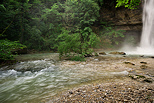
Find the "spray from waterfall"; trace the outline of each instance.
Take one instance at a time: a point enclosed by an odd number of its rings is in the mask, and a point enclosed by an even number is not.
[[[126,54],[132,54],[147,55],[154,55],[154,0],[144,0],[143,15],[142,19],[143,21],[142,33],[141,38],[140,44],[137,48],[136,46],[135,49],[129,48],[129,50],[125,50],[127,49],[124,50],[128,53]]]

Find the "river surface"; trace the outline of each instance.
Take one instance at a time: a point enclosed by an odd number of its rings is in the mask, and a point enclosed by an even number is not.
[[[47,53],[49,54],[44,54],[40,56],[35,54],[30,56],[31,55],[25,55],[25,57],[29,57],[28,60],[29,58],[34,56],[39,57],[34,59],[34,58],[29,61],[24,61],[17,63],[13,65],[2,67],[0,70],[0,103],[34,103],[43,102],[43,101],[51,98],[51,97],[56,95],[61,92],[74,87],[88,83],[91,83],[98,80],[101,81],[108,81],[111,79],[124,77],[128,75],[128,71],[132,69],[133,68],[123,68],[123,63],[125,60],[126,62],[125,57],[116,57],[117,59],[116,60],[110,59],[107,57],[93,58],[89,58],[84,62],[68,61],[62,60],[64,61],[59,61],[55,58],[57,54],[51,54]],[[22,61],[24,57],[21,56]],[[39,58],[44,57],[41,59]]]

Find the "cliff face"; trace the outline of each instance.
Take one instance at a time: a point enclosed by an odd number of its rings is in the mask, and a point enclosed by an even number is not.
[[[138,9],[131,10],[123,7],[110,9],[111,8],[106,9],[108,8],[102,8],[101,12],[100,15],[101,13],[101,18],[106,21],[111,22],[112,22],[113,25],[117,26],[118,29],[126,30],[130,30],[141,31],[142,29],[142,7],[140,6],[139,5]]]
[[[114,25],[112,26],[115,26],[117,30],[125,30],[126,32],[124,33],[125,37],[124,39],[123,39],[125,43],[125,41],[134,42],[134,45],[138,45],[138,44],[140,41],[141,34],[142,28],[142,9],[143,9],[141,5],[137,7],[139,8],[137,9],[131,10],[127,8],[122,7],[118,8],[114,9],[116,8],[102,8],[100,13],[101,15],[101,19],[106,22],[106,21],[108,22],[112,22],[110,23]],[[133,37],[133,41],[132,39]]]

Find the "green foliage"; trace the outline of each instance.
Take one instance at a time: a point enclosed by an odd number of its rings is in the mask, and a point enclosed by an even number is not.
[[[28,45],[26,46],[30,49],[41,50],[51,50],[56,42],[55,40],[60,33],[61,31],[61,25],[62,23],[60,21],[61,19],[58,13],[59,13],[59,8],[56,2],[60,1],[61,0],[56,1],[56,0],[51,1],[47,0],[21,0],[23,1],[17,0],[4,0],[6,1],[2,1],[0,5],[0,13],[1,17],[0,22],[2,24],[0,27],[0,35],[1,39],[5,39],[6,38],[12,41],[17,40],[18,40],[23,44]]]
[[[1,26],[0,27],[0,40],[3,40],[7,39],[11,41],[18,41],[28,47],[28,49],[33,49],[41,51],[42,50],[54,50],[58,49],[61,56],[65,54],[71,54],[71,51],[82,55],[78,56],[81,57],[92,54],[93,49],[100,40],[100,38],[96,35],[92,29],[92,27],[96,21],[99,21],[99,11],[101,7],[105,7],[109,6],[110,7],[114,5],[116,0],[2,0],[0,3],[0,13],[1,17],[0,22]],[[106,27],[102,33],[102,38],[106,38],[108,40],[112,43],[118,44],[119,43],[117,39],[118,37],[122,37],[122,33],[121,35],[120,32],[112,29],[114,28]],[[4,55],[6,55],[8,50],[8,55],[12,56],[10,50],[3,47]],[[134,7],[130,5],[133,5],[138,2],[125,2],[125,5],[128,4],[132,7]],[[117,0],[119,4],[122,1]],[[117,7],[123,5],[117,4]],[[13,42],[9,43],[13,45]],[[74,58],[77,59],[77,57]]]
[[[107,8],[106,7],[109,8],[115,7],[116,3],[116,0],[92,0],[95,1],[101,8],[105,8],[103,7]]]
[[[24,38],[25,40],[24,44],[27,45],[27,46],[29,49],[42,50],[42,49],[44,45],[44,40],[42,36],[41,35],[41,31],[35,26],[31,27],[33,28],[29,28],[29,32],[27,32],[27,35],[29,35],[28,39],[27,36]],[[28,29],[28,28],[29,27],[25,28]]]
[[[72,52],[79,53],[83,56],[87,55],[88,54],[92,54],[93,50],[92,51],[91,47],[95,47],[99,41],[99,39],[96,35],[96,34],[93,33],[90,28],[88,29],[89,28],[85,28],[84,31],[81,31],[77,33],[73,33],[73,35],[71,32],[64,29],[63,30],[62,34],[59,35],[57,40],[59,41],[58,50],[60,54],[60,57],[63,56],[64,53],[66,55],[68,53],[70,54]],[[91,31],[88,31],[89,30]]]
[[[138,6],[140,4],[141,0],[117,0],[117,4],[116,7],[124,6],[130,9],[135,9],[137,5]]]
[[[13,40],[19,40],[19,38],[21,37],[20,33],[21,35],[21,31],[19,31],[24,29],[23,27],[23,23],[27,20],[22,18],[28,17],[24,14],[28,13],[25,11],[29,10],[27,9],[30,8],[30,3],[29,5],[26,1],[20,2],[16,0],[6,0],[1,3],[3,3],[1,7],[3,7],[3,9],[5,8],[6,9],[1,11],[0,13],[1,17],[0,22],[2,24],[4,24],[0,26],[0,36],[2,36],[8,39]]]
[[[62,16],[63,25],[65,29],[63,29],[63,32],[59,35],[57,40],[59,41],[58,51],[60,52],[60,56],[64,56],[62,55],[65,54],[73,52],[81,54],[83,56],[87,55],[88,54],[92,54],[93,50],[90,48],[95,47],[99,40],[99,39],[93,31],[92,32],[91,25],[98,19],[99,15],[99,7],[94,1],[90,0],[80,0],[82,1],[74,0],[67,0],[63,5],[64,13],[61,14]]]
[[[75,52],[76,53],[80,51],[80,48],[79,48],[81,44],[80,37],[79,33],[70,34],[70,32],[64,29],[63,29],[62,33],[58,36],[57,40],[60,41],[58,46],[58,50],[60,54],[60,57],[64,55],[62,54],[72,53],[70,52]]]
[[[109,27],[105,26],[102,27],[105,29],[102,30],[101,35],[102,42],[105,47],[105,45],[108,46],[112,47],[113,45],[116,46],[114,45],[119,45],[122,38],[124,38],[124,37],[123,33],[126,31],[122,30],[117,30],[110,26]]]
[[[85,61],[85,58],[83,56],[77,55],[79,56],[74,56],[74,57],[70,59],[73,61]]]
[[[26,46],[21,44],[17,41],[11,42],[13,41],[5,40],[0,40],[0,60],[9,60],[13,59],[13,56],[11,52],[12,51],[16,49],[21,49],[26,48]]]
[[[73,31],[73,32],[77,30],[78,29],[85,29],[83,28],[88,27],[91,26],[97,19],[98,21],[99,13],[99,9],[100,9],[98,5],[98,4],[91,0],[67,0],[63,5],[64,13],[62,13],[63,24],[66,29],[69,30]]]

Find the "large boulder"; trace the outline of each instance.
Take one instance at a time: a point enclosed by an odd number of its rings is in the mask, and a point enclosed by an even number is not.
[[[102,55],[106,55],[106,53],[105,52],[101,52],[98,54]]]
[[[117,52],[111,52],[108,54],[119,55],[126,55],[126,53],[124,52],[119,52],[115,51]]]

